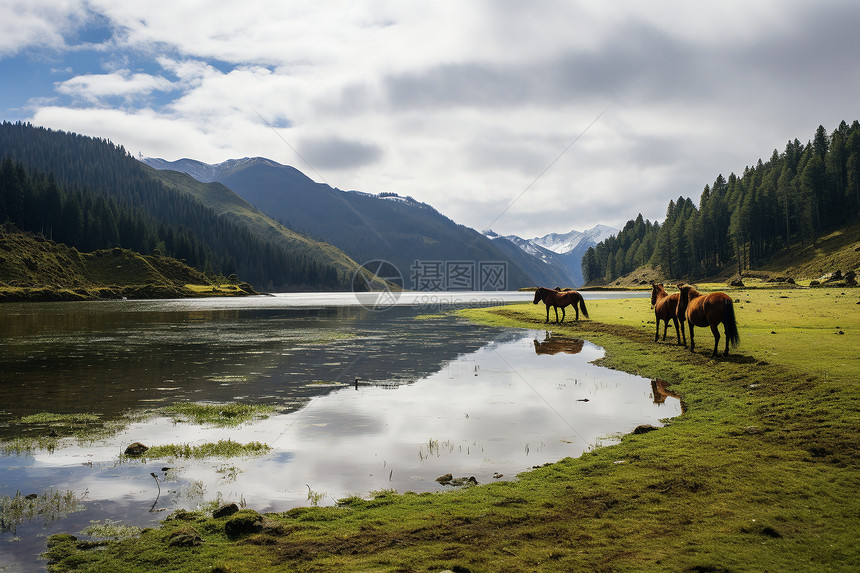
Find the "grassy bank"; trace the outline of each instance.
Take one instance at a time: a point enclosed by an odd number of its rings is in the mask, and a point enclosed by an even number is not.
[[[39,236],[0,228],[0,302],[37,302],[109,299],[151,299],[226,296],[242,296],[257,294],[251,285],[237,282],[229,283],[224,278],[207,275],[178,260],[157,254],[144,255],[120,248],[105,249],[83,254],[72,247],[45,239]]]
[[[625,437],[621,443],[526,472],[513,482],[500,482],[439,494],[377,492],[370,498],[348,497],[337,507],[310,507],[262,516],[248,509],[221,517],[183,512],[135,538],[117,540],[96,551],[69,537],[52,537],[50,554],[54,571],[370,571],[855,571],[860,561],[855,535],[860,525],[857,431],[860,421],[857,380],[860,370],[860,289],[778,290],[734,290],[742,344],[730,358],[710,359],[711,333],[699,328],[695,354],[667,342],[654,343],[654,322],[646,299],[588,301],[591,320],[551,327],[554,332],[584,337],[607,349],[603,365],[666,381],[683,398],[686,413],[657,431]],[[528,304],[462,312],[472,320],[502,325],[543,329],[544,308]]]

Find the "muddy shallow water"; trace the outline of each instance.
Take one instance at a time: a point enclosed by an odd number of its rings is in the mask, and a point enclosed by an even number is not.
[[[18,522],[12,530],[0,532],[0,569],[38,570],[44,566],[33,557],[44,549],[44,536],[61,531],[78,532],[94,520],[113,520],[139,526],[154,524],[175,508],[193,509],[214,501],[233,501],[260,510],[282,510],[301,505],[334,503],[337,499],[383,489],[420,492],[445,490],[434,478],[447,473],[486,482],[514,478],[517,472],[603,445],[641,424],[654,424],[680,413],[680,403],[651,381],[589,364],[604,352],[587,341],[560,337],[549,331],[480,327],[453,316],[415,317],[429,312],[423,305],[404,305],[379,312],[356,306],[289,305],[286,298],[264,297],[239,301],[178,301],[0,306],[3,350],[0,378],[0,436],[7,440],[27,430],[15,421],[35,413],[98,413],[104,420],[181,401],[269,403],[277,409],[266,418],[230,428],[197,425],[160,416],[127,425],[117,433],[91,443],[66,437],[55,450],[0,456],[0,495],[72,491],[82,498],[83,511]],[[120,453],[134,440],[149,445],[215,442],[228,438],[238,442],[260,441],[272,447],[268,454],[254,457],[192,460],[121,460]]]

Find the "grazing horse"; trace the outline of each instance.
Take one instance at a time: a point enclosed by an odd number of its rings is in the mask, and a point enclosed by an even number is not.
[[[730,343],[735,347],[739,342],[739,336],[731,297],[722,292],[717,292],[706,295],[700,293],[692,286],[681,283],[677,285],[680,291],[680,295],[677,310],[677,316],[685,316],[689,325],[690,341],[690,350],[694,352],[694,326],[704,327],[710,326],[715,339],[714,349],[712,355],[716,357],[720,336],[717,326],[723,322],[726,339],[725,355],[728,356]]]
[[[665,341],[668,327],[670,319],[674,324],[678,345],[682,345],[682,336],[683,338],[683,345],[686,346],[686,337],[684,323],[685,317],[677,314],[677,305],[680,294],[676,293],[669,295],[664,289],[662,283],[652,283],[651,300],[651,304],[654,309],[656,318],[656,326],[655,341],[659,341],[659,329],[661,321],[664,321],[663,341]]]
[[[563,322],[565,315],[565,306],[572,305],[576,313],[575,320],[579,321],[579,310],[581,310],[585,318],[589,318],[583,298],[581,294],[575,291],[568,291],[560,292],[555,290],[539,287],[535,292],[533,304],[538,304],[541,300],[546,306],[546,324],[549,320],[549,311],[551,306],[555,307],[556,323]],[[562,308],[562,317],[560,322],[558,316],[558,308]],[[579,306],[577,309],[577,302]]]

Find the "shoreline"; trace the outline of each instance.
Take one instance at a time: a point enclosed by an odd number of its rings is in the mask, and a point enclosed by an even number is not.
[[[438,494],[373,492],[370,499],[351,497],[334,507],[302,507],[278,514],[259,514],[251,509],[220,518],[186,515],[171,518],[134,540],[111,542],[99,552],[75,549],[73,541],[54,539],[49,554],[62,561],[64,555],[112,570],[130,550],[142,558],[134,571],[154,571],[166,552],[178,559],[189,551],[168,546],[168,539],[182,529],[192,528],[200,535],[194,561],[241,571],[253,561],[261,571],[278,570],[263,564],[276,555],[279,568],[287,564],[297,570],[427,569],[505,570],[614,569],[661,570],[838,569],[860,558],[851,536],[859,524],[848,503],[857,481],[856,389],[850,385],[851,367],[830,369],[825,379],[813,373],[791,356],[764,359],[766,345],[786,329],[751,313],[775,293],[759,290],[744,293],[740,350],[727,358],[711,359],[707,329],[700,329],[701,351],[694,353],[673,344],[653,342],[654,323],[647,324],[648,305],[640,299],[589,301],[590,314],[605,319],[545,325],[542,310],[529,304],[460,311],[460,316],[494,325],[522,327],[585,338],[607,349],[601,365],[668,382],[686,403],[685,413],[653,432],[625,435],[619,443],[521,473],[515,481],[489,484]],[[849,336],[835,338],[823,327],[817,338],[799,341],[808,349],[828,339],[852,345],[860,320],[839,322]],[[252,525],[240,535],[224,537],[224,528],[240,519]],[[810,297],[832,298],[827,293],[792,291]],[[860,292],[854,289],[844,301],[853,305]],[[815,499],[816,513],[803,510],[809,499]],[[839,305],[825,310],[839,316]]]

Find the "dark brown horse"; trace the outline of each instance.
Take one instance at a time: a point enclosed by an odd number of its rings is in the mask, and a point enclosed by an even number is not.
[[[664,321],[663,341],[665,341],[668,327],[670,319],[674,324],[678,345],[682,345],[682,336],[684,345],[686,346],[686,337],[684,324],[685,316],[677,316],[677,305],[680,294],[676,293],[669,295],[664,289],[662,283],[652,283],[651,304],[654,309],[656,318],[656,326],[655,341],[659,341],[659,329],[661,321]]]
[[[556,323],[563,322],[565,315],[565,306],[572,305],[576,313],[575,320],[579,321],[579,310],[581,310],[585,318],[589,318],[583,298],[581,294],[575,291],[568,291],[560,292],[556,290],[538,287],[535,293],[533,304],[538,304],[541,300],[546,306],[546,321],[548,324],[550,306],[555,307]],[[558,316],[558,308],[562,308],[562,317],[560,322]]]
[[[736,346],[739,342],[739,335],[731,297],[722,292],[717,292],[706,295],[701,294],[692,285],[679,284],[680,295],[677,310],[677,316],[685,316],[689,326],[690,340],[690,350],[694,352],[694,326],[704,327],[710,326],[715,339],[714,349],[712,355],[716,357],[720,336],[717,326],[722,322],[726,336],[725,355],[729,355],[729,344]]]

